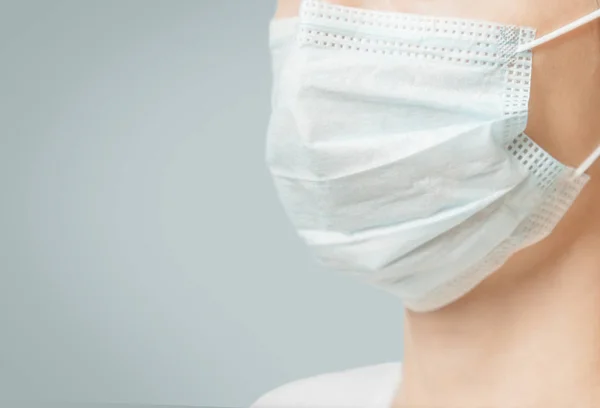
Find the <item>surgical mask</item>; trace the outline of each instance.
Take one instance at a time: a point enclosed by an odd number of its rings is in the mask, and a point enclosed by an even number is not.
[[[600,148],[576,170],[559,162],[523,133],[527,123],[532,65],[532,49],[600,16],[600,10],[538,40],[534,29],[480,21],[351,8],[314,0],[303,0],[298,18],[274,22],[271,27],[274,78],[272,114],[267,137],[267,162],[281,202],[294,227],[319,261],[329,268],[347,273],[399,297],[408,309],[424,312],[438,309],[463,296],[505,263],[512,254],[547,237],[565,214],[589,179],[585,172],[600,154]]]

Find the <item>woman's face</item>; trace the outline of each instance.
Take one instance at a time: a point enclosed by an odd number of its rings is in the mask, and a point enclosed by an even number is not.
[[[533,50],[533,68],[528,120],[525,133],[551,155],[568,166],[578,167],[600,144],[600,20],[597,20]],[[597,0],[326,0],[337,5],[379,10],[483,20],[536,28],[539,36],[549,33],[600,8]],[[597,204],[600,200],[600,161],[587,172],[593,178],[580,197],[549,238],[516,254],[502,269],[507,273],[494,273],[486,286],[493,285],[495,280],[510,276],[522,279],[526,271],[544,269],[547,262],[556,263],[556,258],[581,236],[591,231],[600,232],[600,210]],[[297,16],[301,0],[280,0],[275,18],[280,19]]]

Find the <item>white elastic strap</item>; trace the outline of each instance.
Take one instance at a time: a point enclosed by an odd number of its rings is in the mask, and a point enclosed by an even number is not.
[[[583,26],[599,18],[600,18],[600,9],[595,11],[573,22],[568,24],[557,30],[528,43],[522,45],[517,48],[517,52],[527,51],[553,40],[578,28]],[[574,177],[579,177],[585,173],[600,157],[600,145],[575,171]]]
[[[598,147],[576,170],[574,174],[574,177],[578,177],[585,173],[600,157],[600,146],[598,146]]]
[[[600,9],[599,9],[555,31],[541,37],[528,43],[522,45],[518,47],[517,52],[521,52],[526,51],[555,39],[584,25],[596,19],[600,18]]]

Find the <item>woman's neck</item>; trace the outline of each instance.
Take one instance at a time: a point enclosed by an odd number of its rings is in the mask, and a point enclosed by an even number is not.
[[[583,234],[576,243],[537,264],[534,272],[521,269],[533,266],[525,257],[536,259],[532,254],[518,255],[469,295],[446,308],[432,313],[422,314],[407,312],[405,332],[405,355],[401,387],[393,407],[442,407],[446,408],[503,407],[576,407],[600,407],[600,237]],[[551,252],[553,246],[560,246],[560,239],[533,247],[532,252]],[[571,233],[564,226],[562,239]]]

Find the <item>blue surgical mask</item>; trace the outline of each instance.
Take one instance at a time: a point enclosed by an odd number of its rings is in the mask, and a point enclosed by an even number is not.
[[[304,0],[298,18],[273,23],[270,30],[274,73],[273,108],[267,139],[267,161],[281,202],[297,232],[320,262],[335,270],[343,271],[400,297],[408,309],[431,312],[463,296],[505,263],[512,254],[543,239],[552,232],[590,178],[584,173],[600,154],[600,147],[577,169],[561,164],[526,135],[532,68],[532,48],[599,17],[600,10],[547,36],[536,39],[535,29],[480,21],[358,9],[331,4],[317,0]]]

